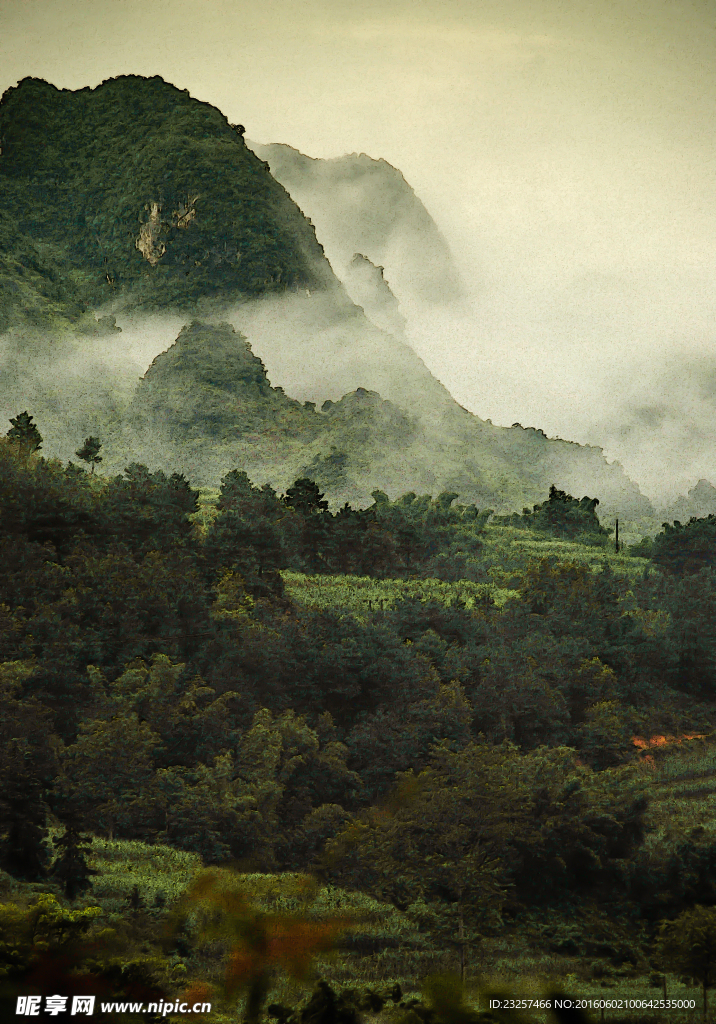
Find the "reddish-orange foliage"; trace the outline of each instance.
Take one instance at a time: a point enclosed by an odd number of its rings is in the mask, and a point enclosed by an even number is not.
[[[261,941],[255,945],[234,947],[228,961],[225,979],[227,991],[231,992],[243,986],[272,967],[282,967],[295,978],[305,978],[308,974],[313,957],[332,948],[336,938],[351,922],[347,919],[335,919],[323,922],[316,922],[274,918],[269,918],[263,924]]]
[[[651,749],[659,748],[663,749],[675,745],[679,745],[685,740],[706,738],[704,734],[689,733],[678,737],[669,735],[658,734],[647,738],[636,736],[632,737],[633,745],[641,751],[641,763],[645,764],[651,769],[656,769],[656,762],[654,756],[650,753],[646,753]]]
[[[644,749],[654,747],[662,747],[673,744],[679,744],[686,740],[698,738],[705,738],[705,734],[685,734],[679,737],[662,735],[656,735],[646,739],[635,735],[632,739],[633,745],[640,749]]]
[[[198,1004],[207,1004],[211,1005],[214,1001],[215,993],[213,987],[204,982],[195,982],[186,989],[180,997],[180,1002],[184,1002],[192,1007]],[[208,1015],[204,1014],[194,1016],[203,1019]]]
[[[272,969],[281,968],[298,979],[308,976],[312,960],[316,955],[332,948],[338,935],[357,920],[344,916],[313,920],[300,913],[293,915],[263,913],[250,903],[240,875],[221,869],[207,869],[200,873],[185,897],[186,906],[203,905],[209,912],[204,928],[205,938],[224,936],[229,939],[231,947],[225,974],[225,990],[230,996],[243,987],[259,993]],[[309,896],[315,884],[311,878],[297,879],[297,890]]]

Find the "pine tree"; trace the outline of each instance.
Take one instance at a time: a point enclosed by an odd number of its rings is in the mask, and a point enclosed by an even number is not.
[[[24,758],[20,749],[15,749],[0,778],[0,831],[4,833],[4,840],[0,849],[0,866],[14,877],[35,880],[44,876],[48,856],[47,841],[46,812],[42,784],[36,772]]]
[[[328,504],[315,481],[308,478],[299,478],[287,489],[284,499],[286,505],[305,515],[314,514],[328,510]]]
[[[65,897],[71,901],[91,886],[91,875],[98,873],[88,865],[86,858],[91,849],[90,837],[82,831],[82,820],[76,809],[67,809],[62,817],[65,830],[61,836],[54,840],[54,845],[61,853],[53,865],[52,874],[63,882]]]
[[[43,439],[36,425],[32,422],[33,417],[25,410],[14,418],[10,418],[11,428],[6,435],[13,444],[17,445],[22,454],[28,456],[40,450]]]
[[[318,572],[324,560],[324,556],[329,545],[331,517],[328,511],[328,503],[314,481],[307,478],[299,478],[286,492],[283,502],[296,513],[298,518],[298,528],[295,543],[299,554],[309,572]]]
[[[102,456],[98,455],[103,445],[97,437],[90,436],[85,439],[83,445],[75,453],[78,458],[92,466],[91,473],[93,474],[96,466],[102,461]]]

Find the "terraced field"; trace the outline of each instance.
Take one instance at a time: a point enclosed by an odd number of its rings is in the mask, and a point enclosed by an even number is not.
[[[553,558],[561,562],[574,562],[586,565],[594,572],[600,572],[606,562],[615,573],[635,579],[647,571],[657,571],[647,559],[632,556],[624,551],[616,552],[611,538],[606,545],[599,544],[594,546],[567,540],[560,540],[513,527],[488,524],[481,536],[484,546],[481,559],[490,577],[499,588],[508,584],[514,586],[516,579],[529,562],[545,558]]]
[[[647,814],[647,820],[654,830],[646,839],[648,845],[658,845],[671,838],[686,837],[693,828],[716,834],[716,736],[686,738],[671,742],[665,737],[652,738],[650,745],[643,748],[642,760],[652,779],[649,788],[650,804]]]
[[[286,571],[282,573],[288,594],[296,603],[315,610],[339,610],[352,613],[360,617],[377,610],[386,610],[405,599],[433,600],[446,605],[462,603],[469,608],[492,604],[502,607],[505,602],[518,596],[517,591],[487,583],[475,583],[467,581],[448,582],[436,579],[414,580],[380,580],[369,577],[314,575]]]

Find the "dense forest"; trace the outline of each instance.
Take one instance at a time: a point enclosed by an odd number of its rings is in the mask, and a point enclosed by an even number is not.
[[[214,1005],[210,1020],[257,1019],[343,1021],[381,1012],[407,1022],[478,1020],[461,985],[479,977],[501,977],[517,992],[521,976],[575,992],[638,982],[658,997],[711,985],[712,958],[690,956],[694,935],[716,935],[716,822],[710,801],[716,758],[710,739],[716,714],[716,516],[667,525],[655,539],[618,552],[592,498],[577,499],[553,487],[542,503],[505,518],[455,502],[454,492],[396,499],[376,490],[369,508],[331,511],[315,481],[301,477],[283,494],[255,485],[240,468],[226,474],[219,493],[195,490],[186,478],[130,464],[121,476],[102,475],[102,442],[90,436],[69,465],[42,458],[42,436],[31,415],[20,413],[0,442],[0,886],[0,984],[9,1008],[18,993],[94,992],[141,1000],[199,995]],[[325,979],[305,1002],[316,971]]]

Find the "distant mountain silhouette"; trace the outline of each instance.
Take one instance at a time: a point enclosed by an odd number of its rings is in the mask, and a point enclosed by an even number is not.
[[[688,492],[687,496],[680,496],[662,511],[662,519],[673,522],[677,520],[685,524],[691,518],[703,518],[712,514],[716,514],[716,488],[707,480],[702,478]]]
[[[451,301],[460,295],[462,286],[448,246],[434,221],[400,171],[386,161],[355,153],[332,159],[312,158],[287,145],[280,144],[260,145],[249,141],[249,146],[269,164],[272,174],[286,189],[312,223],[335,271],[341,279],[356,253],[360,253],[374,264],[384,268],[388,282],[398,296],[414,296],[434,302]]]

